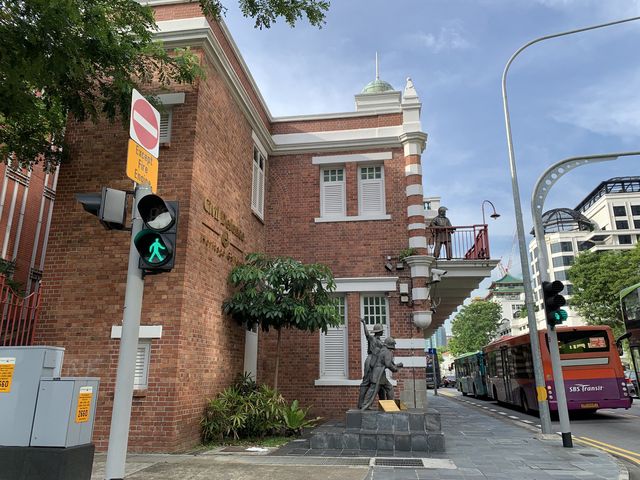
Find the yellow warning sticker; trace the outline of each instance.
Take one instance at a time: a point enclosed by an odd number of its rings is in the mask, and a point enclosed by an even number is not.
[[[537,392],[537,400],[540,401],[546,401],[547,399],[547,391],[545,388],[545,387],[538,386],[537,388],[536,386]]]
[[[92,386],[85,386],[80,388],[77,405],[75,423],[83,423],[88,421],[91,409],[91,405],[93,390]]]
[[[16,358],[12,357],[2,357],[0,360],[0,393],[10,393],[11,387],[15,366]]]

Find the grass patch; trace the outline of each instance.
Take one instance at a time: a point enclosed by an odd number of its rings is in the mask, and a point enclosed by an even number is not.
[[[210,449],[225,446],[244,446],[249,447],[253,446],[260,447],[279,447],[293,440],[298,437],[292,436],[271,436],[273,437],[253,438],[236,439],[228,438],[221,442],[209,442],[202,445],[202,449]]]

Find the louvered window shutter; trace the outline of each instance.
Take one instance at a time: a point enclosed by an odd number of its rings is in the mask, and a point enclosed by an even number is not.
[[[375,167],[361,167],[359,178],[359,211],[360,215],[386,214],[385,202],[383,166],[377,166]]]
[[[258,195],[259,197],[258,188],[258,180],[259,170],[255,162],[253,162],[252,181],[252,200],[251,205],[254,210],[258,211]]]
[[[262,218],[264,214],[264,197],[265,167],[266,162],[263,155],[260,152],[257,147],[254,146],[253,168],[252,173],[252,201],[251,205],[253,210]]]
[[[264,182],[264,169],[258,169],[258,210],[262,216],[264,213],[264,189],[265,191]]]
[[[338,327],[332,327],[328,328],[327,334],[320,333],[321,343],[321,365],[320,372],[321,378],[348,378],[347,367],[347,332],[345,324],[345,298],[340,296],[338,309],[343,319],[343,324]]]
[[[135,368],[134,383],[134,388],[138,389],[147,388],[148,382],[148,374],[150,355],[150,343],[139,343],[137,348]]]
[[[170,143],[171,139],[172,113],[172,109],[169,108],[164,112],[161,113],[160,122],[160,130],[159,143],[162,144],[166,143]]]
[[[323,356],[321,377],[346,378],[346,359],[345,336],[345,327],[339,327],[337,328],[329,328],[326,335],[322,334],[323,338]]]
[[[322,170],[321,185],[321,217],[342,216],[346,216],[346,211],[345,192],[344,173],[343,169]]]

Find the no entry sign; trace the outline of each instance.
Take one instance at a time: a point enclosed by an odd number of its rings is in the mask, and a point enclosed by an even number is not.
[[[149,152],[153,157],[157,158],[159,154],[160,114],[135,88],[132,93],[132,100],[130,126],[130,137],[139,145]]]

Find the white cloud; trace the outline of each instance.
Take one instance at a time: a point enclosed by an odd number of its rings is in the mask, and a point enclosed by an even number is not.
[[[421,32],[410,35],[410,39],[421,47],[425,47],[436,53],[453,50],[465,50],[471,48],[472,44],[466,39],[459,25],[453,24],[452,25],[442,26],[437,34]]]
[[[594,11],[607,16],[620,17],[635,15],[640,11],[640,0],[607,0],[605,1],[599,0],[535,0],[536,3],[552,9],[561,10],[570,10],[573,12],[581,10],[588,12],[590,11],[592,16]]]
[[[573,125],[595,133],[623,137],[637,137],[640,132],[640,97],[638,93],[640,89],[640,70],[630,77],[626,76],[612,79],[605,84],[589,87],[577,92],[574,96],[562,104],[559,109],[552,113],[552,118],[559,122]]]

